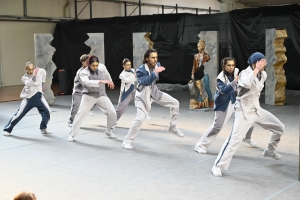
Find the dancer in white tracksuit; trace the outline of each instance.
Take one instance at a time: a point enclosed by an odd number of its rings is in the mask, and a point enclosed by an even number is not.
[[[117,109],[116,107],[117,119],[118,121],[125,111],[128,105],[135,97],[136,87],[135,89],[136,75],[134,69],[131,68],[131,62],[129,59],[125,58],[122,63],[124,69],[119,76],[120,80],[121,78],[121,83],[120,94]]]
[[[130,128],[122,144],[122,148],[130,150],[133,149],[131,144],[139,132],[143,122],[146,117],[150,111],[152,102],[154,102],[160,105],[170,108],[171,121],[170,122],[169,131],[172,132],[180,137],[184,137],[184,134],[178,129],[177,124],[177,120],[179,113],[179,104],[178,100],[163,92],[159,90],[156,85],[156,80],[158,80],[158,74],[166,69],[165,68],[157,65],[157,51],[154,49],[150,49],[145,52],[143,62],[144,64],[139,67],[136,72],[138,83],[135,99],[135,105],[137,108],[137,115],[132,123]]]
[[[43,91],[46,78],[46,72],[44,69],[36,67],[35,69],[34,65],[30,62],[25,63],[25,70],[26,72],[21,79],[25,86],[24,87],[20,95],[23,99],[19,108],[17,112],[10,120],[3,130],[3,135],[8,136],[10,135],[14,127],[32,108],[36,107],[42,117],[42,120],[40,124],[40,130],[42,134],[51,134],[51,132],[47,129],[47,125],[50,119],[50,108],[48,104],[43,95]]]
[[[104,81],[105,80],[109,80],[113,86],[114,88],[114,84],[110,75],[105,65],[101,63],[99,63],[98,68],[98,70],[102,72],[103,74]],[[91,109],[89,113],[91,116],[94,116],[94,114],[92,110],[97,106],[95,104]]]
[[[112,131],[117,122],[116,112],[113,105],[108,97],[107,97],[105,89],[105,84],[108,84],[111,90],[115,87],[111,80],[106,80],[102,71],[98,70],[99,63],[99,59],[95,56],[90,56],[87,61],[89,66],[81,71],[79,76],[83,86],[83,90],[82,94],[83,94],[78,112],[75,117],[72,128],[71,132],[68,138],[68,141],[72,142],[77,134],[82,124],[84,119],[95,103],[107,117],[107,127],[105,133],[110,138],[116,138]]]
[[[85,54],[84,54],[80,57],[80,61],[82,64],[81,68],[78,70],[74,79],[74,84],[72,96],[72,101],[70,115],[68,119],[68,125],[71,127],[73,124],[74,118],[78,111],[82,97],[83,86],[80,80],[80,76],[79,75],[81,71],[87,67],[87,60],[89,57],[89,55]],[[105,66],[105,65],[99,63],[99,65],[98,69],[103,72],[104,75],[105,73],[106,78],[112,82],[111,78]],[[96,106],[94,105],[91,110],[89,114],[94,115],[92,111],[92,109]]]
[[[238,74],[239,70],[235,66],[235,59],[233,58],[227,57],[221,60],[221,64],[223,71],[218,75],[217,80],[217,85],[216,92],[214,96],[214,105],[215,117],[213,123],[202,136],[195,146],[194,150],[199,153],[206,154],[207,152],[206,150],[215,139],[220,131],[221,131],[223,127],[232,115],[234,111],[234,104],[236,101],[236,94],[235,96],[237,86],[238,78]],[[254,127],[253,126],[247,131],[246,137],[243,141],[255,147],[258,145],[251,139],[251,135]]]
[[[281,155],[275,151],[280,139],[284,132],[285,128],[284,124],[277,118],[274,115],[260,107],[259,99],[261,90],[263,89],[267,75],[264,69],[266,65],[265,56],[257,51],[249,57],[248,61],[249,67],[241,72],[240,74],[237,92],[237,100],[235,104],[234,121],[233,128],[231,133],[224,143],[213,166],[212,170],[213,176],[222,176],[221,168],[227,170],[234,154],[246,133],[254,122],[255,123],[271,132],[269,141],[267,147],[263,152],[263,156],[272,158],[277,160],[281,159]]]

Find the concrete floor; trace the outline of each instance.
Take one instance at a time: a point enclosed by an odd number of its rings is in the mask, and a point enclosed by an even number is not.
[[[52,106],[51,119],[48,127],[54,134],[43,136],[39,131],[40,116],[35,108],[29,112],[14,129],[11,137],[0,136],[0,200],[10,200],[22,190],[34,192],[39,200],[91,200],[114,199],[146,200],[221,199],[299,199],[300,184],[298,180],[299,144],[299,96],[287,96],[286,106],[270,106],[262,103],[262,107],[268,110],[280,119],[286,126],[286,131],[279,144],[278,151],[284,158],[278,161],[262,156],[262,152],[266,146],[270,133],[256,125],[252,138],[258,143],[259,148],[252,148],[243,142],[237,151],[228,170],[223,172],[223,177],[214,177],[210,171],[222,144],[231,131],[232,120],[229,121],[214,143],[210,147],[206,155],[196,153],[193,149],[199,138],[212,123],[215,112],[192,111],[188,109],[190,96],[187,90],[181,92],[168,92],[180,101],[180,110],[179,127],[185,134],[185,138],[180,138],[167,131],[169,119],[169,110],[154,103],[150,114],[151,120],[145,120],[140,133],[133,144],[134,150],[130,151],[122,149],[121,144],[136,113],[134,105],[130,104],[114,132],[118,136],[117,140],[108,139],[104,133],[106,119],[99,109],[94,109],[95,116],[88,115],[74,143],[66,141],[70,130],[66,122],[70,110],[71,96],[57,96],[56,105]],[[0,126],[3,128],[19,107],[20,101],[0,103]],[[119,90],[108,91],[108,96],[112,99],[113,105],[117,105]]]

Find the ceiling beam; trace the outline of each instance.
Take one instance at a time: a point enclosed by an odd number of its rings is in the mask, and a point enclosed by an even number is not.
[[[237,2],[246,5],[244,6],[251,7],[260,7],[267,6],[282,5],[295,4],[300,3],[300,0],[240,0]]]

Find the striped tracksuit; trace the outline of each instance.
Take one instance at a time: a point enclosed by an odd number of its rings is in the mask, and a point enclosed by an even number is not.
[[[215,161],[215,165],[227,170],[229,166],[234,153],[237,149],[246,133],[249,128],[255,123],[271,132],[267,148],[270,151],[274,151],[279,143],[280,139],[284,132],[285,128],[284,124],[277,118],[272,114],[264,109],[260,107],[259,99],[261,90],[263,89],[265,81],[267,77],[266,71],[261,71],[260,76],[255,76],[251,67],[250,66],[244,70],[240,73],[239,78],[237,100],[234,107],[235,110],[234,115],[234,122],[231,134],[226,140],[223,145]]]
[[[33,108],[36,107],[42,117],[42,120],[40,124],[40,129],[46,129],[48,123],[50,119],[50,108],[48,104],[43,95],[42,89],[44,82],[45,84],[46,76],[46,72],[45,70],[40,68],[36,76],[30,75],[29,76],[26,72],[22,78],[22,81],[25,85],[20,95],[23,99],[19,108],[16,114],[10,119],[8,123],[4,128],[3,130],[8,132],[11,133],[14,127],[26,114],[29,111]]]
[[[234,112],[234,104],[236,101],[236,97],[235,92],[236,94],[237,82],[233,79],[238,73],[239,69],[235,68],[234,74],[230,75],[222,71],[217,78],[217,88],[216,93],[214,97],[214,106],[215,116],[213,124],[206,131],[199,140],[196,145],[197,146],[205,150],[207,149],[217,136]],[[246,135],[246,139],[250,139],[253,131],[254,126],[252,126],[248,131]]]

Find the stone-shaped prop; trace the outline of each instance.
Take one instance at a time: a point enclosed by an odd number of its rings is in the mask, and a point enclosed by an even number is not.
[[[99,58],[100,63],[105,63],[105,56],[104,51],[105,53],[104,46],[104,33],[88,33],[86,34],[90,37],[89,38],[86,42],[85,40],[85,44],[91,48],[89,55],[93,55]]]
[[[105,59],[104,40],[104,33],[88,33],[86,34],[90,37],[89,38],[86,42],[85,40],[85,44],[91,48],[89,55],[93,55],[97,57],[98,57],[100,63],[104,64],[105,63]],[[105,79],[110,80],[112,80],[110,75],[105,65],[99,65],[99,67],[98,69],[103,72]]]
[[[286,83],[286,79],[285,72],[283,66],[287,62],[287,58],[285,54],[286,50],[284,44],[284,40],[288,37],[286,30],[281,30],[273,28],[274,29],[266,29],[266,50],[265,48],[266,54],[267,65],[265,69],[267,74],[267,78],[265,82],[265,103],[271,105],[284,105],[286,97],[285,92]]]
[[[34,34],[35,57],[35,65],[38,67],[45,69],[46,73],[47,73],[45,85],[45,88],[43,92],[45,98],[49,105],[51,105],[55,104],[55,97],[53,92],[51,89],[52,82],[53,78],[53,74],[56,69],[57,68],[55,64],[52,60],[52,57],[56,49],[50,45],[50,43],[53,39],[53,38],[52,34]]]
[[[142,63],[143,61],[144,53],[149,49],[153,49],[153,46],[154,44],[149,37],[152,34],[149,32],[137,32],[139,33],[134,33],[132,34],[133,44],[133,59],[132,64],[134,69],[136,69],[144,63]]]

